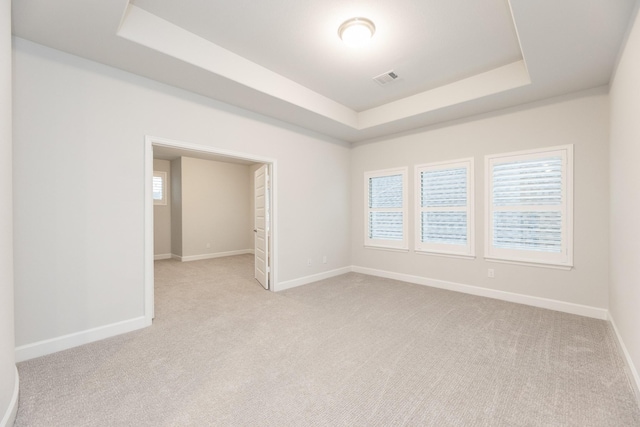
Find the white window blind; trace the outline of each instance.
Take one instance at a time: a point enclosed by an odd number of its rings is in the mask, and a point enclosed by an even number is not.
[[[464,159],[455,161],[416,166],[416,187],[418,191],[416,203],[418,210],[416,217],[416,229],[418,234],[416,241],[416,251],[472,256],[474,252],[473,237],[473,159]]]
[[[403,249],[407,248],[406,199],[406,168],[392,170],[369,172],[365,173],[365,246],[373,246]]]
[[[488,190],[487,244],[486,251],[489,258],[541,263],[568,266],[572,266],[572,240],[573,146],[565,146],[548,149],[503,155],[487,156]]]
[[[520,249],[546,251],[558,253],[562,250],[562,216],[560,210],[562,203],[562,156],[503,163],[493,165],[493,203],[496,208],[504,207],[529,206],[544,207],[544,211],[529,211],[495,210],[493,221],[494,229],[493,242],[494,246],[507,249]]]
[[[166,172],[158,171],[154,171],[153,174],[152,188],[152,192],[154,204],[159,205],[166,205]]]

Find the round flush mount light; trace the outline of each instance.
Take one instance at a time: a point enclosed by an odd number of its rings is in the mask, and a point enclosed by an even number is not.
[[[375,32],[375,26],[373,22],[365,18],[358,17],[350,19],[341,24],[338,30],[338,34],[345,44],[351,47],[357,47],[365,45],[371,39]]]

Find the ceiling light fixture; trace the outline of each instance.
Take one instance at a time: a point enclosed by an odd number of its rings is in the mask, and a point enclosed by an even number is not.
[[[359,17],[350,19],[341,24],[338,30],[339,37],[342,39],[345,44],[351,47],[359,47],[365,45],[371,39],[375,32],[375,25],[371,20]]]

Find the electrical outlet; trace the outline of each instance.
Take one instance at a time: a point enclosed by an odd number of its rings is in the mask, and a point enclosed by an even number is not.
[[[211,246],[211,244],[210,243],[206,243],[206,248],[210,248]]]
[[[493,278],[495,277],[495,273],[494,269],[488,269],[488,276],[489,278]]]
[[[325,254],[322,258],[322,263],[325,264],[327,263],[327,257]]]
[[[307,266],[311,266],[312,264],[312,260],[309,258],[307,261]]]

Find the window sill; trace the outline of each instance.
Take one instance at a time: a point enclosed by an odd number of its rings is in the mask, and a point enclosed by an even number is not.
[[[472,260],[476,258],[476,256],[474,255],[455,254],[451,253],[438,252],[434,252],[422,250],[418,250],[416,249],[415,251],[417,254],[424,255],[436,256],[441,257],[452,258]]]
[[[565,265],[551,264],[539,262],[533,262],[510,260],[485,257],[484,259],[489,262],[526,266],[544,268],[560,270],[569,271],[573,269],[573,265]]]
[[[409,252],[409,249],[403,248],[386,247],[382,246],[378,246],[364,245],[364,248],[367,249],[379,250],[395,252],[401,252],[405,253]]]

